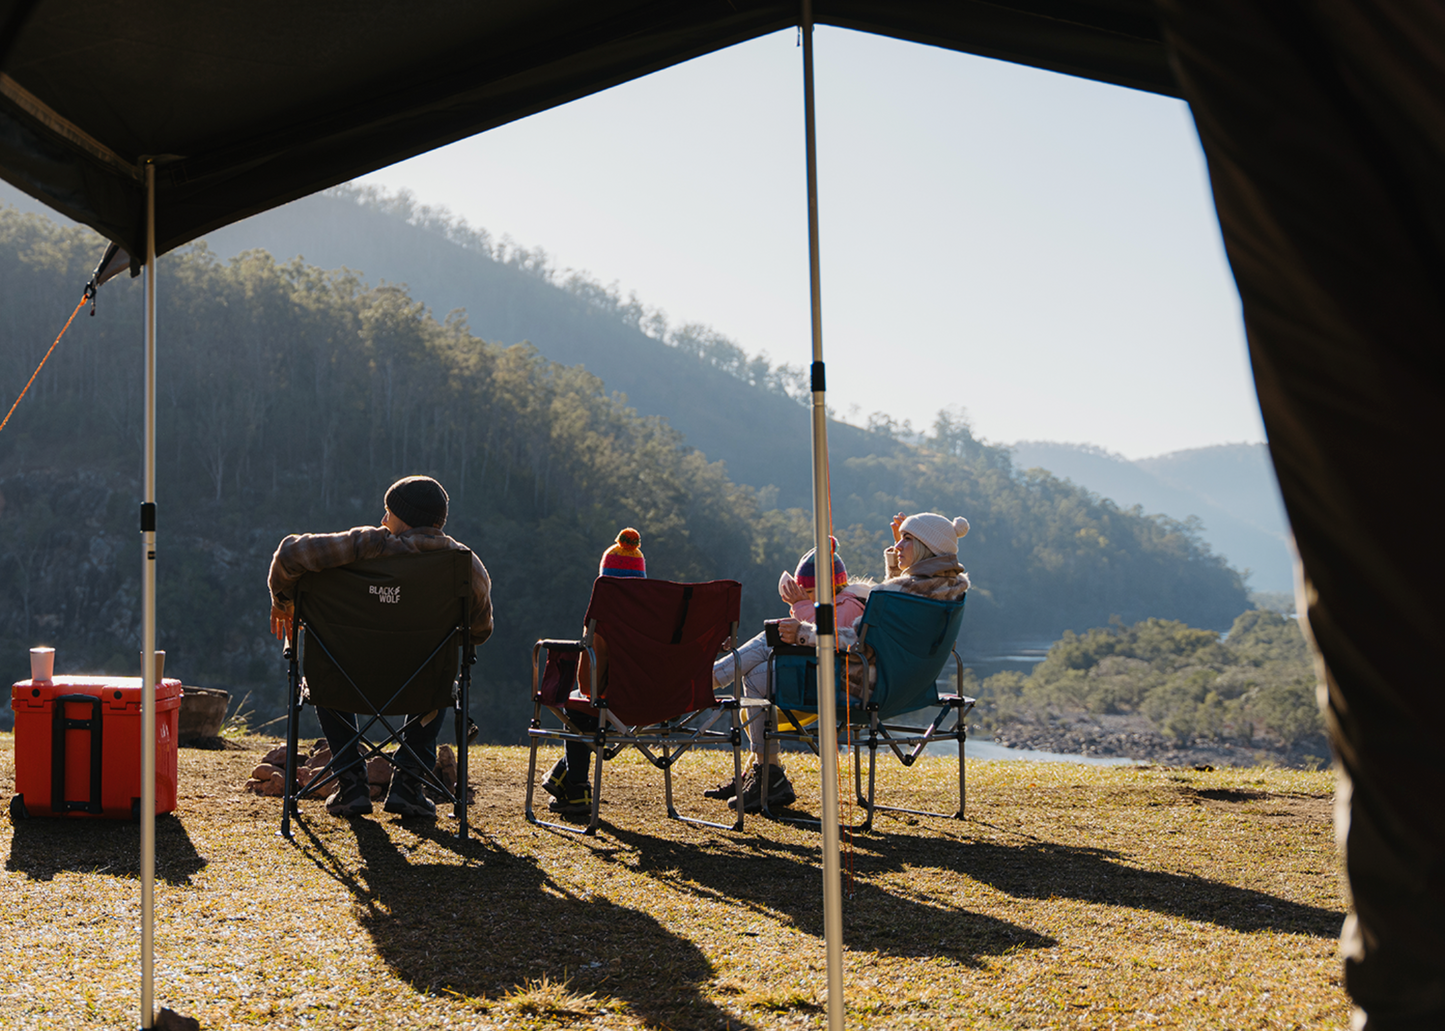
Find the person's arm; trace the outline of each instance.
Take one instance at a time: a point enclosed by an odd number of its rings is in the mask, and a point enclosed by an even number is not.
[[[896,546],[885,549],[884,553],[886,573],[886,579],[892,579],[902,575],[902,569],[901,564]]]
[[[481,560],[473,552],[472,564],[471,645],[481,645],[492,635],[494,628],[494,613],[490,597],[491,583],[489,574]]]
[[[779,620],[778,628],[780,637],[785,644],[794,644],[805,647],[816,646],[817,640],[817,632],[815,624],[794,619]],[[840,650],[847,650],[858,643],[857,633],[853,625],[845,627],[835,627],[835,649]]]
[[[799,584],[793,574],[785,570],[781,575],[778,586],[780,598],[790,606],[799,601],[807,600],[806,590]]]
[[[389,532],[381,527],[358,527],[339,533],[290,535],[283,539],[274,554],[268,574],[268,585],[271,597],[271,630],[278,640],[285,640],[293,607],[295,586],[308,572],[317,572],[380,554]]]

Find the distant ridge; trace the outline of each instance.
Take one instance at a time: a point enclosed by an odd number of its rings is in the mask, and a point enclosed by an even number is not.
[[[1266,444],[1230,444],[1186,450],[1134,461],[1092,445],[1023,441],[1011,446],[1017,468],[1041,468],[1126,507],[1141,504],[1147,513],[1162,513],[1181,520],[1197,515],[1203,525],[1202,535],[1215,552],[1226,556],[1235,567],[1249,570],[1249,587],[1261,591],[1293,591],[1293,559],[1287,542],[1289,530]]]

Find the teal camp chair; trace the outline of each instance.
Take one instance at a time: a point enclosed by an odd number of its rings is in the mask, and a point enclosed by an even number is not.
[[[859,644],[837,658],[836,706],[840,729],[849,718],[854,732],[855,789],[867,815],[860,829],[871,829],[875,810],[963,819],[966,799],[964,756],[966,736],[965,717],[976,701],[962,693],[962,666],[954,649],[966,600],[936,601],[894,591],[873,591],[859,626]],[[879,805],[874,801],[876,760],[879,745],[888,746],[905,766],[911,766],[931,743],[957,741],[959,805],[953,814]],[[815,649],[781,646],[768,658],[771,708],[764,720],[764,739],[801,742],[818,752],[817,732],[806,725],[817,712],[817,669]],[[870,667],[877,667],[876,683],[864,687],[863,698],[848,698],[844,684],[845,670],[860,662],[863,667],[863,685],[870,684]],[[954,693],[940,693],[937,682],[951,653],[956,659],[956,687]],[[899,721],[899,717],[935,708],[939,711],[928,725]],[[867,794],[862,789],[861,750],[866,746],[869,754]],[[944,727],[950,712],[956,715],[952,725]]]

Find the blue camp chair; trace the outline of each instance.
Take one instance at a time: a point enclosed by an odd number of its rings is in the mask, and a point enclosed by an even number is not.
[[[963,819],[966,799],[964,756],[966,736],[965,717],[976,701],[962,694],[962,666],[954,649],[966,600],[936,601],[894,591],[873,591],[859,625],[859,644],[837,656],[836,710],[840,728],[848,726],[854,737],[855,790],[867,816],[859,829],[871,829],[875,810]],[[931,743],[957,741],[959,806],[952,814],[878,805],[874,801],[876,760],[879,745],[887,745],[905,766],[911,766]],[[769,657],[770,708],[764,718],[764,740],[803,742],[818,752],[817,731],[808,725],[817,721],[817,667],[815,649],[781,645]],[[863,697],[849,699],[844,679],[850,666],[862,663]],[[937,682],[950,654],[956,659],[956,692],[940,693]],[[899,722],[899,717],[935,708],[939,711],[928,725]],[[862,786],[861,751],[866,746],[869,752],[867,793]],[[949,713],[956,714],[952,726],[944,727]]]

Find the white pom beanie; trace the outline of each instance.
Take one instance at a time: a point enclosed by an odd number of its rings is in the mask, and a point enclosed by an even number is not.
[[[967,535],[969,528],[969,522],[963,517],[951,520],[935,513],[921,513],[907,517],[900,526],[900,532],[910,533],[937,555],[947,556],[956,555],[958,550],[957,539]]]

